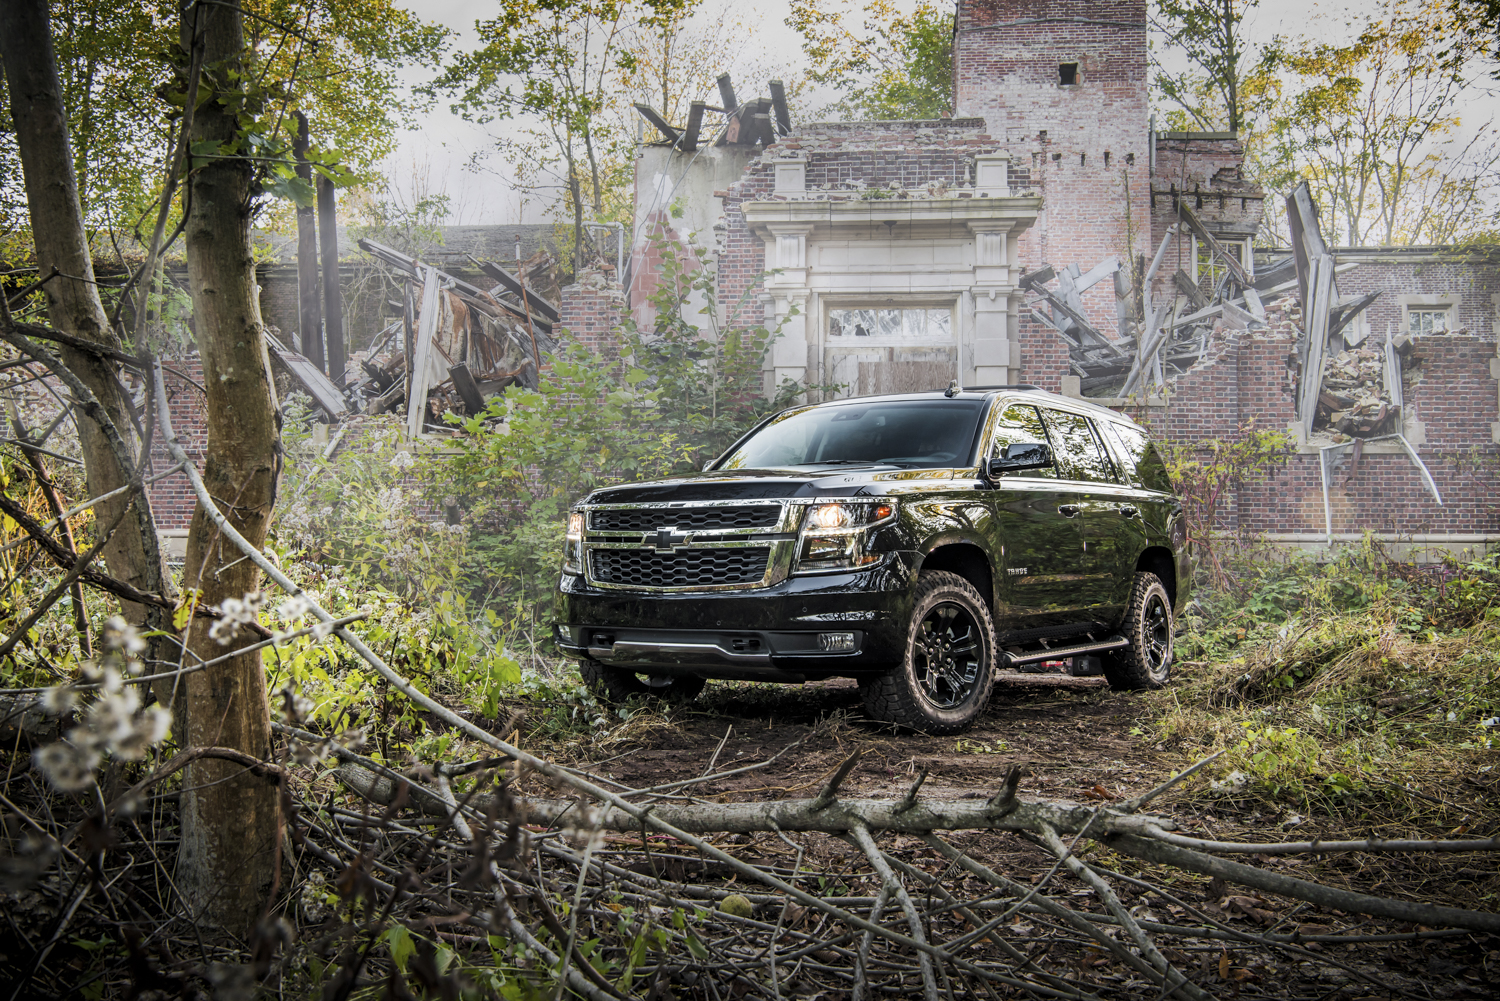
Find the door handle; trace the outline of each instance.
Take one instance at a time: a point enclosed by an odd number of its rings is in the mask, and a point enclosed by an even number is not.
[[[1138,516],[1138,510],[1135,506],[1126,504],[1128,505],[1121,505],[1118,510],[1121,515],[1128,518]]]
[[[1070,518],[1076,517],[1080,512],[1080,506],[1073,504],[1063,504],[1058,507],[1058,512],[1064,516]]]

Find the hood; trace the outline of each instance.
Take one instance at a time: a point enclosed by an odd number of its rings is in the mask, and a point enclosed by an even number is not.
[[[594,491],[584,501],[590,504],[641,503],[683,501],[724,501],[823,496],[883,495],[899,481],[942,479],[951,479],[956,471],[952,469],[905,469],[893,466],[872,464],[857,466],[829,465],[794,471],[785,469],[714,471],[689,474],[668,479],[615,486]]]

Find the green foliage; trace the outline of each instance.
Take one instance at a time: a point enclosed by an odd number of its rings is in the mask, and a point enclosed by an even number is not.
[[[572,223],[575,248],[583,243],[585,214],[599,220],[611,215],[629,218],[624,196],[631,167],[631,138],[620,122],[607,115],[617,92],[625,87],[635,66],[627,41],[634,22],[649,16],[666,17],[695,8],[695,0],[577,0],[567,3],[502,0],[497,16],[475,24],[481,47],[455,56],[428,90],[457,97],[455,109],[478,123],[507,119],[519,122],[498,140],[498,150],[516,171],[520,185],[531,190],[554,187],[560,175],[564,191],[561,205]]]
[[[650,300],[656,316],[651,329],[639,328],[632,318],[621,326],[622,360],[637,367],[626,374],[626,381],[652,391],[660,426],[678,436],[694,469],[717,457],[746,431],[767,416],[790,406],[806,387],[788,380],[777,386],[773,398],[766,398],[763,370],[764,358],[780,331],[762,325],[721,327],[716,320],[720,310],[714,274],[703,249],[690,259],[678,249],[662,244],[659,283]],[[754,293],[752,285],[726,312],[735,316],[745,313]],[[706,326],[693,321],[701,316]]]
[[[244,21],[247,49],[242,106],[232,109],[243,118],[244,130],[234,149],[194,149],[197,156],[238,152],[260,155],[264,190],[303,203],[310,195],[308,184],[291,176],[290,165],[276,161],[288,156],[296,108],[307,112],[316,146],[314,158],[339,181],[370,172],[394,146],[399,128],[418,108],[397,76],[402,67],[435,64],[446,42],[447,30],[424,21],[388,0],[318,0],[298,5],[285,0],[246,0]],[[131,234],[154,213],[173,132],[184,106],[188,60],[179,43],[179,5],[155,0],[145,2],[54,0],[52,7],[54,40],[85,219],[93,226]],[[0,189],[6,230],[27,233],[19,159],[14,154],[12,129],[0,128]],[[222,67],[205,67],[197,99],[205,101],[232,83]]]
[[[1179,684],[1159,698],[1155,734],[1167,743],[1228,749],[1213,767],[1213,792],[1236,797],[1260,797],[1336,811],[1342,803],[1405,796],[1394,779],[1456,768],[1500,746],[1500,555],[1419,566],[1392,560],[1369,538],[1362,545],[1342,549],[1321,561],[1304,556],[1266,564],[1227,559],[1225,568],[1234,578],[1232,590],[1202,592],[1186,617],[1178,644]]]
[[[1191,69],[1173,72],[1157,59],[1152,82],[1160,97],[1175,105],[1176,122],[1169,112],[1168,124],[1189,131],[1238,131],[1253,123],[1253,112],[1274,84],[1271,72],[1276,56],[1276,43],[1259,49],[1246,38],[1244,21],[1260,5],[1258,0],[1157,0],[1151,19],[1152,27],[1163,34],[1174,55],[1185,56]]]
[[[1494,138],[1484,134],[1465,142],[1458,138],[1465,92],[1479,78],[1478,42],[1464,34],[1441,7],[1397,2],[1366,22],[1352,24],[1354,38],[1345,43],[1305,38],[1284,44],[1278,66],[1289,85],[1290,96],[1267,110],[1268,142],[1261,154],[1261,169],[1276,186],[1286,189],[1299,180],[1307,180],[1325,215],[1325,234],[1346,244],[1447,244],[1494,228],[1492,167],[1498,153]]]
[[[953,109],[953,14],[922,0],[908,16],[886,0],[865,0],[860,14],[864,18],[858,29],[850,26],[856,15],[836,0],[794,0],[787,23],[803,34],[803,47],[812,64],[811,78],[818,83],[835,86],[846,94],[834,107],[835,112],[873,119],[936,119]]]
[[[1174,488],[1183,503],[1183,516],[1189,548],[1197,565],[1220,590],[1228,587],[1229,579],[1216,546],[1216,522],[1220,505],[1229,494],[1241,486],[1261,480],[1275,468],[1282,465],[1295,450],[1295,442],[1287,432],[1256,430],[1253,419],[1241,426],[1237,437],[1229,442],[1213,439],[1176,444],[1163,441],[1159,444]]]

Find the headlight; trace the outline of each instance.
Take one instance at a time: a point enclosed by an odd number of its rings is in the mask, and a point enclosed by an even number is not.
[[[585,521],[585,514],[580,511],[572,511],[568,517],[562,573],[579,577],[583,572],[583,540]]]
[[[798,541],[794,573],[856,569],[879,562],[883,555],[869,551],[872,529],[895,518],[894,501],[838,501],[815,504],[806,512]]]

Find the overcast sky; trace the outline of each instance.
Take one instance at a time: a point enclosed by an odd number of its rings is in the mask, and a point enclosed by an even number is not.
[[[470,169],[472,159],[493,146],[492,132],[453,116],[441,102],[424,118],[420,129],[407,134],[388,165],[388,174],[399,191],[408,196],[420,183],[427,185],[424,194],[447,193],[453,210],[450,222],[460,224],[509,224],[545,221],[543,207],[533,205],[523,212],[521,200],[505,176],[505,164],[498,158],[490,158],[487,169]],[[1310,2],[1306,0],[1263,0],[1247,23],[1251,39],[1266,39],[1277,34],[1337,39],[1345,35],[1344,25],[1351,14],[1372,14],[1383,6],[1377,2]],[[777,61],[797,60],[800,69],[800,37],[785,25],[789,4],[784,0],[704,0],[709,17],[729,3],[736,12],[752,12],[746,20],[757,27],[740,52],[740,61],[763,59],[769,54]],[[456,32],[455,49],[471,48],[476,44],[475,21],[492,17],[497,5],[491,0],[399,0],[423,18],[438,21]],[[1498,107],[1494,94],[1475,94],[1465,115],[1472,125],[1491,117]],[[734,74],[735,64],[723,68]]]

